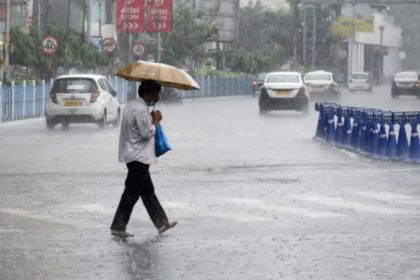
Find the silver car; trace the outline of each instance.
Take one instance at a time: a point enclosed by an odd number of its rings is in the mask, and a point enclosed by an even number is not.
[[[348,79],[348,88],[350,91],[359,90],[372,91],[372,78],[370,74],[366,72],[355,72],[350,75]]]
[[[318,100],[335,101],[339,101],[341,97],[341,94],[336,81],[335,81],[333,73],[321,70],[306,73],[304,77],[304,81],[311,93],[311,99]]]
[[[392,84],[391,89],[391,94],[392,98],[396,98],[400,95],[411,95],[413,96],[420,97],[420,75],[413,71],[408,71],[404,72],[399,72],[395,74]]]

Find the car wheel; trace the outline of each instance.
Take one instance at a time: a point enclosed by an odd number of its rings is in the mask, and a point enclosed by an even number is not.
[[[398,96],[395,91],[391,91],[391,95],[392,99],[394,99],[398,97]]]
[[[69,122],[65,121],[63,122],[62,123],[62,130],[64,131],[68,131],[69,129]]]
[[[46,127],[48,131],[50,131],[54,130],[54,122],[52,120],[48,120],[47,118],[46,123]]]
[[[263,115],[267,114],[268,110],[265,108],[260,106],[259,109],[259,115]]]
[[[120,122],[120,109],[118,109],[117,116],[116,120],[113,122],[113,127],[118,127]]]
[[[309,102],[307,98],[306,97],[303,101],[302,99],[301,105],[301,109],[302,113],[307,114],[309,110]]]
[[[99,121],[98,126],[101,129],[105,129],[107,124],[107,114],[106,110],[104,110],[104,114],[102,119]]]
[[[262,115],[266,114],[268,111],[268,95],[266,91],[265,90],[261,90],[261,93],[260,93],[258,105],[259,105],[259,114]]]

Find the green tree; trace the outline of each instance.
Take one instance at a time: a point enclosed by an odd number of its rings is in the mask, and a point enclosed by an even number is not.
[[[22,31],[16,28],[12,28],[10,32],[10,38],[11,42],[9,46],[9,56],[11,64],[15,64],[30,67],[34,65],[39,57],[37,55],[39,52],[40,45],[37,43],[40,43],[40,40],[38,40],[36,32],[34,30],[30,30],[30,33],[28,34],[23,33]]]
[[[420,6],[413,4],[414,5],[408,4],[406,5],[396,5],[392,6],[391,11],[392,15],[394,15],[395,19],[397,25],[401,26],[402,30],[403,40],[403,47],[406,53],[406,58],[403,63],[405,69],[414,69],[412,70],[420,69],[420,52],[418,46],[420,46],[420,35],[418,31],[420,24]]]
[[[247,6],[240,8],[240,17],[238,35],[238,39],[227,53],[226,58],[226,64],[231,70],[252,73],[271,70],[279,67],[287,61],[293,48],[293,43],[290,36],[293,21],[290,12],[283,9],[269,10],[263,7],[259,1],[249,4]]]
[[[219,6],[216,4],[208,10],[193,9],[191,5],[179,0],[174,3],[173,18],[173,32],[162,34],[162,45],[164,49],[162,56],[162,62],[181,67],[189,66],[194,67],[198,63],[202,63],[205,61],[207,53],[205,47],[207,42],[214,41],[216,40],[218,33],[219,27],[216,21],[216,17]],[[185,65],[188,60],[193,65]]]
[[[56,37],[60,43],[59,51],[55,54],[50,56],[43,54],[41,44],[42,40],[36,30],[32,29],[27,34],[15,28],[11,30],[11,38],[9,51],[10,55],[10,65],[20,65],[33,68],[36,73],[36,78],[50,78],[55,76],[59,67],[67,69],[74,67],[81,70],[86,69],[92,69],[106,65],[107,57],[105,54],[98,51],[93,44],[86,42],[85,38],[80,34],[74,31],[67,29],[62,29],[55,25],[47,25],[46,34]]]

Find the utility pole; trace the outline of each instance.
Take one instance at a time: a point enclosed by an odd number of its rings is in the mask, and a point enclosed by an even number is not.
[[[38,9],[38,23],[37,21],[38,29],[38,33],[41,34],[41,0],[37,0],[38,4],[37,2],[38,6],[37,5]]]
[[[6,16],[5,27],[5,31],[3,35],[3,58],[4,62],[3,67],[3,82],[5,85],[7,78],[7,71],[6,71],[9,64],[9,59],[8,48],[9,44],[10,28],[10,0],[6,0]]]
[[[86,12],[87,28],[87,33],[86,31],[87,37],[87,41],[90,42],[91,32],[91,21],[90,0],[86,0],[86,7],[87,11]]]
[[[99,37],[102,38],[102,7],[101,9],[102,4],[101,1],[103,0],[98,0],[99,10],[99,21],[98,26],[99,24],[98,28],[99,28],[98,34],[99,32]]]
[[[291,35],[293,42],[293,64],[296,64],[297,62],[297,56],[298,40],[299,34],[298,36],[299,30],[299,17],[298,2],[300,1],[290,1],[293,18],[293,21],[292,26],[293,24],[292,30],[293,30]]]
[[[70,26],[71,6],[72,8],[72,0],[70,0],[68,1],[67,14],[67,19],[66,26],[68,30]]]
[[[161,61],[161,50],[162,52],[161,45],[161,34],[162,33],[158,32],[157,37],[157,43],[158,53],[157,62],[160,63]]]

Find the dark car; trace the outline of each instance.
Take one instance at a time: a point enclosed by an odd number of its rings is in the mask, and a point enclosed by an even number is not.
[[[268,72],[263,72],[256,74],[252,82],[253,95],[256,96],[258,96],[259,95],[265,79],[268,74]]]
[[[160,94],[160,102],[165,103],[183,103],[183,99],[182,92],[181,92],[178,90],[172,88],[162,87]]]
[[[399,72],[395,74],[392,84],[391,89],[391,94],[392,98],[396,98],[400,95],[410,95],[420,97],[420,79],[419,74],[413,71],[409,71],[405,72]]]

